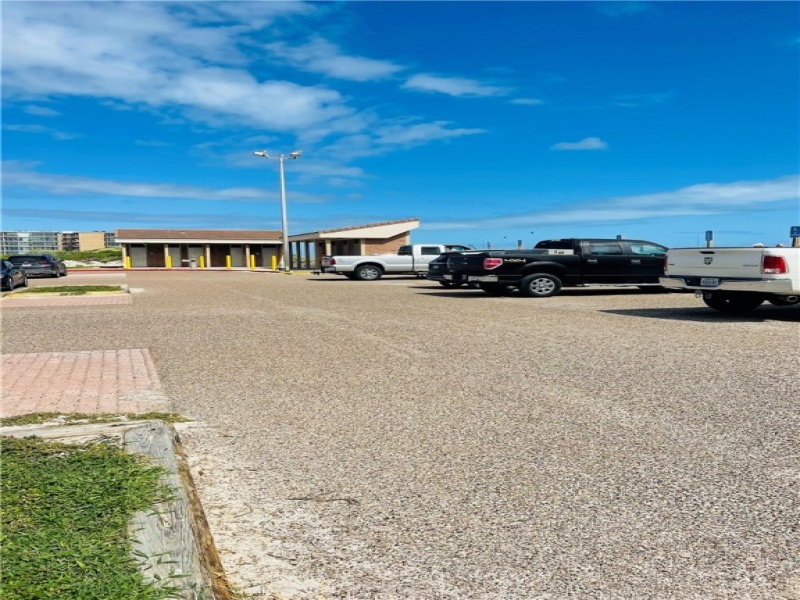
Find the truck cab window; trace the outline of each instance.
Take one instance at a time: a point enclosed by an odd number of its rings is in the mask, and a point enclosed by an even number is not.
[[[438,246],[423,246],[420,251],[421,255],[434,255],[438,256],[442,252]]]
[[[401,246],[398,250],[398,255],[412,255],[412,246]]]
[[[591,242],[588,244],[589,248],[589,252],[594,255],[622,255],[622,247],[617,243],[610,243],[606,242],[602,243]]]
[[[633,254],[641,255],[662,256],[666,254],[666,249],[655,245],[643,243],[631,243],[630,246],[632,255]]]

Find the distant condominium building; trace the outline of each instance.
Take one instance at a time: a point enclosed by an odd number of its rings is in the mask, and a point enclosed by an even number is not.
[[[67,232],[45,231],[1,231],[0,236],[0,254],[6,255],[28,253],[38,251],[69,250],[74,251],[99,249],[118,245],[116,241],[115,232]]]
[[[104,232],[60,232],[60,249],[65,250],[93,250],[117,245],[114,233]]]
[[[10,232],[4,231],[0,233],[0,254],[19,254],[31,252],[37,250],[46,251],[59,250],[59,232],[47,231],[20,231]]]

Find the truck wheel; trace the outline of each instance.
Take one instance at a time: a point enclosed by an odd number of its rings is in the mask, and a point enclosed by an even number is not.
[[[494,283],[479,283],[478,285],[481,290],[490,295],[495,296],[507,296],[513,293],[513,287],[504,284]]]
[[[764,298],[757,294],[722,292],[705,292],[703,295],[703,300],[707,306],[719,312],[730,314],[742,314],[751,312],[760,306],[763,302]]]
[[[354,272],[356,279],[363,281],[379,280],[383,274],[381,268],[374,265],[368,264],[366,265],[362,265],[356,268]]]
[[[520,282],[520,291],[523,296],[530,297],[548,297],[556,295],[561,289],[562,285],[561,281],[556,277],[550,274],[544,273],[534,273],[523,278]]]

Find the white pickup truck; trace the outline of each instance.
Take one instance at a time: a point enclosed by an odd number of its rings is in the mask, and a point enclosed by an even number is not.
[[[766,301],[778,306],[794,305],[800,303],[800,247],[711,247],[707,248],[685,248],[669,249],[665,261],[665,275],[659,279],[662,286],[669,289],[693,290],[710,308],[724,313],[741,314],[753,311]]]
[[[424,277],[428,270],[428,263],[441,254],[447,252],[456,252],[472,250],[470,246],[450,244],[414,244],[401,246],[396,254],[387,254],[367,256],[328,256],[322,257],[319,273],[330,273],[343,275],[351,279],[367,281],[380,279],[384,274],[413,275]]]

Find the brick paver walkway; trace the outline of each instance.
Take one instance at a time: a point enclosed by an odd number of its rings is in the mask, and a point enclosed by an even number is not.
[[[3,298],[0,302],[2,309],[6,308],[68,306],[110,305],[117,304],[132,304],[132,298],[130,294],[117,294],[119,295],[73,296],[15,297],[13,295]]]
[[[80,413],[136,413],[171,410],[169,400],[163,392],[153,362],[147,349],[124,349],[69,352],[12,354],[2,356],[2,403],[0,407],[0,416],[6,417],[37,412]]]

